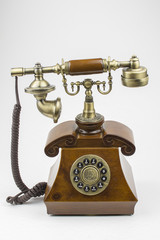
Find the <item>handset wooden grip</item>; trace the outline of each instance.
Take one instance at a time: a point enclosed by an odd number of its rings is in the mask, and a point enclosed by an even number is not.
[[[68,70],[68,74],[71,75],[81,75],[92,74],[103,73],[104,69],[103,59],[101,58],[97,58],[95,59],[90,59],[76,60],[72,60],[67,63],[69,63]]]

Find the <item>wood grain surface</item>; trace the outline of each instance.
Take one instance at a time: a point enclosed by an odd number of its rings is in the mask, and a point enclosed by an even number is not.
[[[98,59],[89,59],[77,60],[73,60],[69,61],[69,70],[68,74],[73,75],[81,75],[90,74],[103,73],[103,60],[100,58],[96,58]]]
[[[124,176],[120,161],[118,148],[104,148],[63,148],[62,151],[59,169],[56,174],[53,166],[51,170],[49,180],[51,184],[47,186],[45,197],[45,203],[47,207],[47,212],[50,214],[75,215],[80,214],[84,215],[91,214],[95,215],[108,214],[133,214],[135,205],[137,201],[137,197],[131,190],[134,186],[133,177],[129,178],[132,180],[128,181],[125,176]],[[94,154],[99,156],[103,158],[108,164],[110,168],[111,174],[111,179],[109,184],[107,188],[101,193],[97,195],[91,196],[84,195],[80,193],[75,189],[74,189],[70,180],[70,169],[74,161],[81,156],[87,154]],[[132,175],[131,170],[128,174]],[[56,179],[54,175],[57,174]],[[52,179],[55,179],[53,183]]]

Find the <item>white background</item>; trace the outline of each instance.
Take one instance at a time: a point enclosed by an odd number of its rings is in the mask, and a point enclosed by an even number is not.
[[[96,0],[65,1],[45,0],[0,0],[0,57],[1,97],[0,101],[1,107],[0,141],[1,145],[0,186],[0,239],[44,239],[64,239],[68,240],[77,239],[124,239],[135,239],[160,239],[159,223],[160,219],[160,163],[159,154],[160,142],[159,138],[160,128],[160,94],[160,59],[160,2],[156,0],[124,0],[118,1]],[[12,108],[15,102],[14,89],[14,79],[10,75],[10,67],[33,67],[36,62],[40,62],[44,66],[54,65],[61,62],[61,57],[65,60],[91,58],[105,58],[109,56],[117,60],[129,60],[133,54],[137,54],[142,65],[147,67],[150,79],[149,85],[143,88],[130,89],[121,85],[121,70],[112,73],[113,77],[113,91],[107,96],[99,95],[94,88],[95,110],[104,115],[106,120],[115,120],[124,123],[133,130],[137,149],[135,154],[127,159],[132,167],[139,200],[133,216],[76,217],[56,217],[47,215],[45,206],[41,198],[33,200],[24,205],[14,206],[8,205],[4,200],[9,195],[13,195],[19,192],[13,181],[10,165],[10,143]],[[49,169],[56,160],[46,157],[43,151],[49,130],[56,125],[51,120],[41,115],[37,110],[35,100],[32,95],[24,93],[24,88],[29,86],[35,77],[31,75],[19,78],[19,88],[22,107],[20,135],[20,167],[23,180],[30,187],[40,181],[47,181]],[[60,96],[63,104],[63,110],[59,123],[73,118],[82,111],[84,98],[84,88],[78,96],[72,97],[66,95],[62,86],[61,77],[53,74],[48,74],[44,77],[52,84],[56,84],[56,91],[49,94],[48,99],[54,99]],[[95,80],[106,80],[107,74],[90,76]],[[68,76],[69,81],[83,80],[84,76],[74,77]]]

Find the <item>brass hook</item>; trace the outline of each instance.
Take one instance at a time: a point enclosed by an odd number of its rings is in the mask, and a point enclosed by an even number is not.
[[[105,90],[104,92],[106,83],[105,81],[102,82],[98,81],[96,82],[97,88],[97,89],[101,94],[106,95],[111,92],[112,88],[112,79],[111,72],[110,61],[110,57],[108,57],[108,73],[109,71],[108,80],[109,80],[108,83],[109,87],[108,91],[105,92]],[[100,85],[103,84],[103,92],[100,88]]]
[[[64,64],[64,60],[62,58],[62,65],[59,65],[60,71],[60,72],[62,76],[63,88],[64,86],[65,91],[68,95],[73,96],[78,94],[80,90],[80,86],[79,85],[81,84],[72,83],[74,82],[71,83],[72,93],[68,91],[68,87],[67,80],[64,74],[63,70],[61,66]],[[74,93],[73,90],[74,92],[74,85],[76,85],[77,89]]]

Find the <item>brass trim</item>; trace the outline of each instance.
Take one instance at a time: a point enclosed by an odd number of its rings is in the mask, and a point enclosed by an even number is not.
[[[108,71],[108,63],[107,59],[102,59],[103,65],[103,71],[106,72]]]
[[[76,121],[77,120],[82,123],[88,123],[86,122],[95,123],[101,122],[104,118],[101,114],[97,113],[96,113],[94,118],[85,118],[81,112],[80,115],[79,113],[76,117]]]
[[[127,87],[138,87],[145,86],[149,83],[148,82],[149,77],[148,76],[144,78],[140,79],[127,79],[122,76],[121,75],[122,84]]]
[[[23,76],[24,75],[24,71],[23,68],[12,68],[11,71],[11,76]]]

